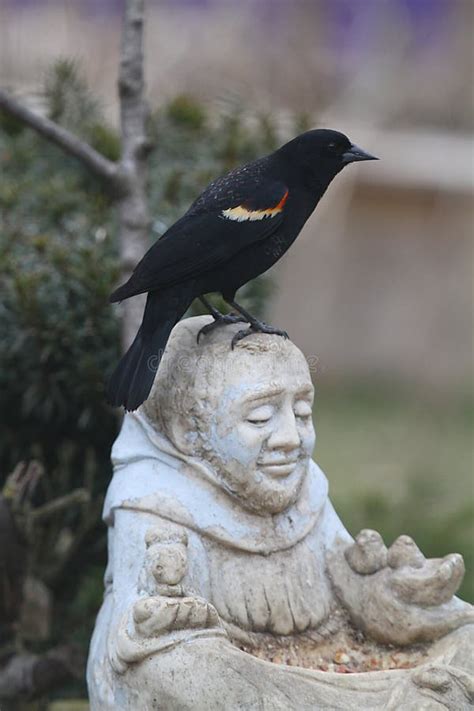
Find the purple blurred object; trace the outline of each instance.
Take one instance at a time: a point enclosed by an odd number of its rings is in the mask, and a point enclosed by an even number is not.
[[[96,14],[105,14],[119,12],[123,10],[124,4],[124,0],[81,0],[81,12]],[[214,0],[149,0],[149,5],[174,6],[206,7],[219,3]],[[12,9],[33,8],[39,8],[54,4],[49,0],[4,0],[4,4]],[[57,4],[63,7],[65,3],[57,0]]]
[[[443,38],[445,26],[446,22],[456,10],[457,2],[452,0],[398,0],[400,7],[404,7],[410,20],[414,32],[416,44],[433,44]]]
[[[397,14],[403,22],[408,23],[413,34],[414,45],[435,43],[443,39],[443,26],[457,4],[456,0],[393,0],[389,3],[385,3],[378,0],[323,0],[321,4],[332,40],[330,45],[338,47],[344,51],[353,52],[372,45],[378,28],[382,27],[387,18],[396,18]]]
[[[391,0],[387,2],[380,0],[314,0],[308,7],[315,12],[311,16],[316,19],[319,13],[326,25],[329,36],[328,44],[344,52],[355,53],[372,44],[373,34],[387,15],[396,17],[398,13],[412,28],[415,43],[421,45],[434,43],[442,38],[443,27],[450,15],[455,12],[458,4],[458,0]],[[270,26],[274,29],[283,24],[296,5],[307,6],[307,0],[294,0],[290,3],[286,0],[239,0],[239,9],[253,11],[257,22]],[[190,8],[207,11],[220,6],[235,6],[235,0],[148,0],[153,6]],[[104,15],[114,14],[123,11],[124,0],[81,0],[80,8],[85,14]],[[39,8],[52,4],[50,0],[3,0],[12,9]],[[64,7],[64,3],[58,0],[58,4]]]

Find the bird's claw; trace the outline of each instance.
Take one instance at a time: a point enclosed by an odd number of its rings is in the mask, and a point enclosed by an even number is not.
[[[201,336],[210,333],[215,329],[223,326],[238,323],[248,323],[243,317],[236,314],[230,313],[232,314],[221,315],[217,317],[216,316],[214,321],[202,327],[199,331],[196,338],[198,344]]]
[[[237,332],[233,337],[231,343],[231,349],[233,350],[239,341],[246,337],[256,333],[263,333],[271,335],[277,335],[286,339],[290,338],[287,332],[283,330],[272,327],[262,322],[256,322],[251,324],[249,328]]]

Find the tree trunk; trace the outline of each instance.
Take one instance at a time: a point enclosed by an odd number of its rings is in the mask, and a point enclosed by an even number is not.
[[[143,44],[144,0],[128,0],[126,4],[122,36],[121,58],[118,85],[119,89],[122,142],[121,172],[129,188],[119,202],[119,238],[122,268],[122,283],[128,279],[133,269],[147,250],[149,243],[148,237],[149,221],[146,189],[147,177],[146,162],[149,146],[145,132],[146,112],[144,98]],[[122,332],[122,346],[125,351],[134,338],[140,322],[143,311],[145,296],[127,300],[123,303]]]

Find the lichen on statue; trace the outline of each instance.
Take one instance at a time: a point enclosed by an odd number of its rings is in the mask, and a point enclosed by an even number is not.
[[[198,342],[196,336],[208,317],[184,320],[175,327],[159,368],[151,396],[138,412],[127,414],[112,453],[114,472],[105,503],[104,517],[109,529],[109,561],[106,577],[106,594],[92,642],[88,670],[92,709],[207,708],[261,708],[261,698],[269,699],[269,708],[386,708],[403,693],[424,695],[427,685],[416,685],[403,671],[379,672],[377,683],[362,680],[356,691],[341,675],[301,669],[264,662],[232,645],[251,651],[266,645],[304,639],[306,645],[352,626],[382,643],[404,645],[464,634],[472,615],[470,607],[454,596],[464,573],[462,558],[453,554],[440,561],[426,561],[411,539],[401,536],[388,551],[377,532],[364,532],[353,542],[330,503],[326,478],[311,458],[315,437],[312,419],[313,387],[305,357],[291,341],[261,333],[243,340],[232,350],[229,343],[237,326],[218,329]],[[201,663],[206,672],[201,680],[197,671],[189,682],[189,667],[196,670]],[[225,684],[227,703],[219,706],[220,685]],[[467,697],[463,686],[456,682],[456,699]],[[178,681],[170,685],[169,673],[176,672]],[[460,641],[448,643],[451,653]],[[179,682],[180,674],[186,674],[187,684]],[[436,658],[442,667],[444,651]]]

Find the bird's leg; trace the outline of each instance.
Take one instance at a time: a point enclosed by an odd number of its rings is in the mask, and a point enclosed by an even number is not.
[[[200,329],[197,335],[197,342],[199,342],[201,335],[205,335],[211,332],[218,327],[230,324],[242,322],[247,322],[245,318],[236,314],[223,314],[210,303],[204,296],[200,296],[199,299],[215,320]]]
[[[238,341],[254,333],[262,333],[278,335],[288,339],[288,334],[286,331],[272,327],[256,318],[234,301],[227,301],[235,310],[239,312],[250,325],[248,329],[239,331],[233,336],[231,344],[232,350]]]
[[[216,321],[220,319],[223,315],[220,311],[211,304],[204,296],[200,296],[199,299],[203,305],[213,317]]]

